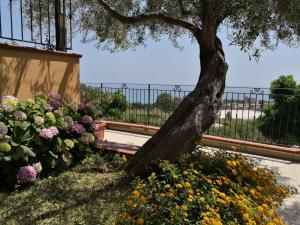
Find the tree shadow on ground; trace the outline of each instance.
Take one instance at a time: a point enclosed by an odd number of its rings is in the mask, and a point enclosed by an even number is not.
[[[291,199],[284,203],[283,207],[279,210],[279,215],[283,218],[284,222],[288,224],[289,225],[299,225],[300,223],[300,203],[299,198],[300,200],[300,196],[299,194],[298,195],[294,195]]]
[[[129,179],[122,173],[116,173],[106,174],[90,173],[80,174],[72,172],[67,172],[56,178],[51,178],[43,180],[33,187],[23,192],[16,192],[2,199],[4,200],[0,205],[0,224],[21,224],[23,225],[40,224],[111,224],[116,214],[121,208],[124,201],[127,195]]]

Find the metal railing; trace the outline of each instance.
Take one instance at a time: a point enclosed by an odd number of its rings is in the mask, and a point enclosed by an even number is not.
[[[223,104],[216,117],[215,122],[206,133],[213,135],[257,142],[287,146],[300,146],[300,96],[298,92],[281,90],[273,91],[267,88],[231,87],[226,87],[223,99]],[[149,84],[127,84],[105,83],[97,84],[85,84],[100,93],[98,96],[103,119],[157,126],[161,126],[176,108],[184,97],[193,90],[194,86],[190,85],[171,85]]]
[[[71,0],[0,0],[0,43],[10,41],[14,43],[22,42],[23,44],[43,46],[48,49],[55,49],[61,51],[72,49],[72,4]]]

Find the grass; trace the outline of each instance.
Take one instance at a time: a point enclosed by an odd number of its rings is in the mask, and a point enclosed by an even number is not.
[[[65,172],[56,177],[48,177],[37,182],[24,190],[19,190],[9,193],[0,193],[0,225],[26,225],[41,224],[45,225],[49,224],[54,225],[74,225],[78,224],[97,225],[113,224],[114,222],[116,213],[122,208],[123,203],[127,196],[128,186],[128,181],[125,172],[120,172],[98,173],[81,166]]]

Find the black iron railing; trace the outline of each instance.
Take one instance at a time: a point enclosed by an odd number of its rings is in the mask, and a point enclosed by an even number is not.
[[[65,51],[72,48],[72,4],[71,0],[0,0],[0,43],[5,41],[19,42],[41,46],[43,46],[48,49],[55,49],[61,51]]]
[[[215,122],[207,132],[208,134],[263,143],[274,144],[286,146],[300,146],[300,96],[299,92],[290,90],[286,91],[284,89],[279,92],[265,88],[231,87],[227,87],[224,94],[222,107],[216,116]],[[101,84],[88,84],[82,88],[83,100],[88,101],[92,99],[94,105],[101,110],[103,119],[127,122],[157,126],[161,126],[168,118],[180,103],[183,98],[188,95],[194,87],[190,85],[129,84],[99,83]],[[87,92],[91,90],[94,91],[88,98]]]

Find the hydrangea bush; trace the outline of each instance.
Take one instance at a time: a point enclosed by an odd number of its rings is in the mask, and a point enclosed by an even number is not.
[[[270,170],[260,167],[250,160],[238,154],[230,154],[225,152],[213,153],[209,153],[200,151],[189,155],[183,155],[179,160],[172,163],[166,161],[162,161],[151,165],[145,178],[137,177],[133,182],[132,192],[129,197],[123,211],[118,214],[115,223],[121,225],[138,224],[152,225],[159,224],[171,225],[173,224],[230,225],[245,225],[284,224],[277,211],[283,199],[289,195],[291,189],[277,183],[274,173]]]
[[[39,173],[46,173],[51,171],[65,168],[70,165],[72,161],[82,159],[91,149],[91,145],[94,141],[93,132],[99,129],[95,121],[95,114],[91,105],[81,103],[77,105],[69,99],[63,99],[57,94],[38,94],[35,98],[24,101],[20,101],[16,98],[12,96],[5,96],[0,99],[0,179],[2,184],[11,184],[29,182],[33,182]]]

